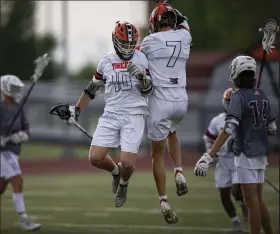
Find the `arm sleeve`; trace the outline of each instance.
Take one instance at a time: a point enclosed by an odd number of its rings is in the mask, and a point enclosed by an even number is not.
[[[231,97],[231,99],[229,104],[225,121],[228,123],[233,123],[237,125],[239,125],[240,122],[242,118],[243,112],[243,103],[242,98],[238,93],[234,93]]]
[[[103,76],[105,69],[106,64],[108,59],[105,57],[103,57],[99,62],[99,64],[98,64],[96,72],[95,72],[93,77],[93,81],[100,80],[98,81],[103,80]]]

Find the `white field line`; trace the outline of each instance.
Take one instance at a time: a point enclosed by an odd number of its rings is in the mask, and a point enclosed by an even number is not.
[[[100,193],[89,194],[89,193],[85,194],[77,193],[71,193],[64,191],[60,190],[62,191],[35,190],[28,190],[24,192],[24,194],[26,198],[31,197],[46,197],[63,198],[67,197],[74,198],[89,199],[96,198],[100,197],[108,199],[112,199],[114,196],[108,192],[108,194]],[[214,194],[210,193],[210,195],[206,194],[188,194],[186,195],[186,199],[195,200],[201,200],[214,201],[219,200],[218,194]],[[156,192],[154,193],[130,193],[129,192],[128,197],[132,199],[152,199],[157,197]],[[6,198],[11,196],[8,194],[6,194],[2,198]],[[274,190],[270,189],[272,194],[276,194]]]
[[[102,225],[94,224],[81,224],[61,223],[52,223],[51,226],[61,227],[68,228],[75,228],[82,229],[80,228],[88,229],[92,229],[96,231],[96,229],[111,229],[115,230],[122,229],[121,233],[125,230],[154,230],[159,231],[157,230],[166,231],[196,231],[213,232],[217,233],[219,232],[223,232],[221,233],[228,231],[228,229],[221,228],[205,227],[195,227],[175,226],[160,226],[132,225],[118,225],[106,224]]]
[[[59,187],[57,188],[64,187],[62,188],[69,187],[79,187],[104,186],[104,180],[102,181],[90,181],[92,182],[78,181],[80,182],[70,180],[69,182],[61,181],[52,181],[52,183],[45,181],[37,182],[35,183],[31,181],[27,182],[29,188],[34,188]],[[214,181],[202,182],[198,180],[196,184],[192,180],[190,188],[197,189],[211,189],[216,190]],[[134,182],[132,178],[131,185],[131,187],[139,188],[146,187],[144,188],[151,187],[155,187],[149,183],[145,183],[140,181]],[[264,188],[263,186],[264,191],[269,191],[271,190],[270,186],[266,183],[264,183]],[[167,181],[170,187],[175,189],[175,185],[173,181],[171,182]],[[279,185],[279,181],[270,181],[273,183],[277,185]],[[108,179],[108,188],[110,185],[110,179]]]
[[[53,219],[53,216],[49,215],[34,215],[30,216],[31,219],[36,220],[46,220]]]
[[[86,216],[93,217],[104,217],[105,218],[110,217],[110,213],[106,212],[108,213],[101,212],[103,213],[99,212],[100,213],[96,212],[94,213],[92,212],[88,212],[83,214]]]
[[[133,213],[140,214],[138,213],[147,214],[161,214],[160,209],[143,209],[135,207],[125,208],[104,207],[100,208],[82,207],[72,207],[66,206],[68,207],[50,206],[52,207],[46,206],[32,206],[28,205],[28,210],[33,211],[39,211],[60,212],[81,212],[89,214],[90,213],[94,214],[98,214],[98,212],[113,213]],[[174,211],[178,214],[224,214],[224,211],[221,209],[177,209]],[[1,211],[10,212],[14,212],[14,209],[10,206],[3,206],[2,204]],[[278,211],[278,209],[273,208],[268,210],[273,211]]]

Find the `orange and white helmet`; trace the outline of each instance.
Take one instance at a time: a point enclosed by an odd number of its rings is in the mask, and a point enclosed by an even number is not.
[[[158,4],[154,10],[152,12],[150,16],[149,23],[150,21],[150,33],[153,33],[158,31],[157,27],[157,23],[162,20],[162,16],[168,12],[169,12],[174,15],[174,25],[171,26],[174,27],[175,30],[177,19],[177,15],[175,10],[168,4],[167,4],[161,3],[163,4]]]
[[[232,88],[229,88],[225,90],[223,96],[222,102],[224,107],[225,112],[227,112],[228,107],[231,97],[233,90],[232,92]]]
[[[137,42],[139,37],[138,32],[135,26],[134,25],[124,21],[117,21],[114,29],[112,33],[112,39],[115,50],[119,57],[123,60],[129,60],[132,56],[134,54]]]

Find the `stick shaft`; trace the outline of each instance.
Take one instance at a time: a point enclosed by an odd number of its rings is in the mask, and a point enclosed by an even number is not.
[[[92,139],[92,135],[89,133],[82,127],[77,123],[74,123],[73,125],[85,134],[88,138]]]
[[[264,67],[266,57],[267,53],[266,49],[265,51],[264,49],[263,54],[262,61],[260,70],[259,75],[257,82],[257,83],[256,87],[259,88],[260,87],[262,75]]]
[[[265,181],[278,193],[279,193],[279,188],[278,188],[266,178],[265,177]]]

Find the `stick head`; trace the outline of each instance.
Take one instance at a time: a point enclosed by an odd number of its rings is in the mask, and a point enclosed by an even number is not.
[[[44,70],[47,66],[48,65],[50,60],[51,60],[49,56],[47,55],[49,54],[44,54],[44,55],[37,58],[34,63],[36,64],[34,71],[34,73],[31,79],[35,82],[42,76]]]
[[[49,113],[52,115],[55,115],[59,117],[60,119],[65,120],[69,120],[69,119],[71,116],[71,114],[69,110],[69,104],[60,104],[62,103],[58,104],[52,107]]]
[[[258,30],[264,33],[264,34],[262,42],[263,49],[267,51],[267,53],[271,52],[271,49],[274,48],[274,44],[276,40],[276,34],[279,30],[279,26],[275,20],[273,19],[269,19],[265,21],[264,22],[262,28],[261,28]]]

